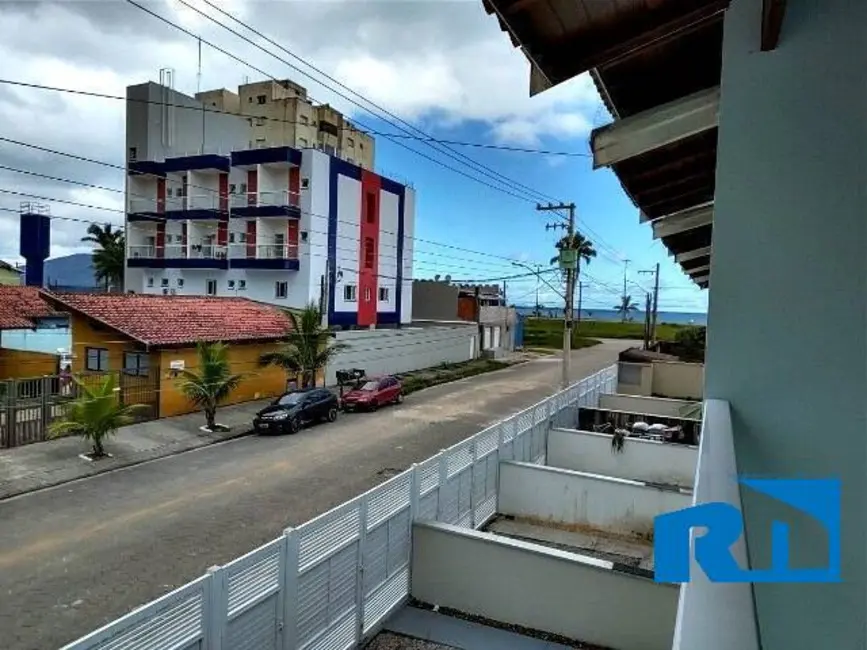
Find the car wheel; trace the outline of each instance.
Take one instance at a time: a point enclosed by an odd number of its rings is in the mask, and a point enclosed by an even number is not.
[[[404,398],[402,393],[399,393],[395,401],[397,404],[401,404],[402,403]]]
[[[288,422],[289,433],[294,434],[298,432],[300,428],[300,423],[298,417],[294,417]]]
[[[327,414],[327,421],[329,422],[335,422],[338,416],[338,412],[336,407],[331,407],[333,408],[330,408]]]
[[[377,400],[373,400],[370,404],[370,411],[374,411],[378,410],[379,406],[379,404]]]

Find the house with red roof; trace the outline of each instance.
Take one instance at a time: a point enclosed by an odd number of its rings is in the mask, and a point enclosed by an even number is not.
[[[151,405],[153,417],[167,417],[196,411],[178,388],[177,370],[197,368],[196,344],[200,341],[228,343],[232,372],[248,375],[225,403],[230,404],[276,396],[285,390],[288,378],[280,368],[260,368],[258,362],[261,355],[278,349],[292,323],[280,308],[243,298],[128,294],[49,294],[43,291],[42,296],[57,309],[69,314],[72,337],[72,373],[77,374],[118,372],[124,402]]]
[[[69,320],[66,314],[44,298],[39,288],[35,287],[6,285],[0,284],[0,380],[34,378],[58,374],[61,351],[70,348]]]

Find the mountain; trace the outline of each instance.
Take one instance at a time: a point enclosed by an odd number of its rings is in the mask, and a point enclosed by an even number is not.
[[[46,260],[44,274],[46,288],[51,288],[55,286],[62,288],[76,288],[85,289],[98,287],[94,277],[94,271],[90,253],[79,253]]]

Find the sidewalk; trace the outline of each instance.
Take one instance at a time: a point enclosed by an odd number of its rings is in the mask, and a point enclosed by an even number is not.
[[[116,435],[106,440],[105,447],[112,457],[93,462],[82,459],[78,455],[90,451],[89,444],[78,437],[69,437],[0,450],[0,500],[31,491],[64,483],[77,479],[140,463],[250,434],[253,415],[270,401],[262,400],[220,408],[217,421],[231,428],[229,432],[208,434],[200,430],[206,420],[201,412],[146,422],[121,428]]]

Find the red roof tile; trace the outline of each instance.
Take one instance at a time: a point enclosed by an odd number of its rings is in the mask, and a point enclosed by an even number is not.
[[[232,342],[280,339],[291,329],[291,320],[278,308],[241,298],[230,298],[179,296],[159,296],[136,294],[56,294],[56,300],[73,311],[81,313],[149,346],[168,346],[194,343],[198,341],[219,341]]]
[[[44,300],[38,287],[24,286],[0,285],[0,330],[34,328],[34,318],[59,314],[49,303]]]

